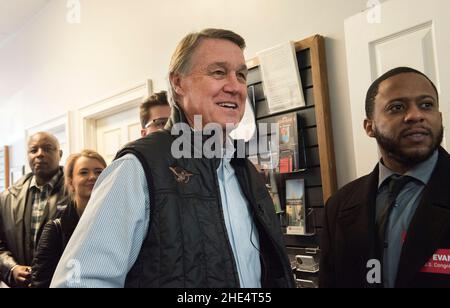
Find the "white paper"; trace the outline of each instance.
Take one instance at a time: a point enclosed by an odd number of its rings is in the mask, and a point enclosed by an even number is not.
[[[245,112],[241,121],[236,128],[230,134],[231,137],[236,140],[245,140],[243,141],[248,142],[252,139],[256,132],[256,127],[255,116],[250,102],[247,98],[245,109]]]
[[[292,41],[276,46],[258,53],[260,64],[262,79],[270,113],[273,113],[299,107],[305,106],[305,100],[303,94],[301,79],[298,67],[294,43]]]

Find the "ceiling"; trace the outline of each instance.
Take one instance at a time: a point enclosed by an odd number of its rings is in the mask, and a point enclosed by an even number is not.
[[[50,0],[0,0],[0,46],[10,37],[16,33],[32,19]]]

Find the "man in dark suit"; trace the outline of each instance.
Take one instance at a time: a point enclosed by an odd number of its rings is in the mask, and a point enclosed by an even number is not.
[[[440,145],[443,139],[442,115],[439,109],[438,91],[429,78],[422,73],[410,68],[401,67],[389,71],[374,82],[369,89],[366,98],[366,119],[363,123],[368,136],[376,139],[382,157],[372,173],[345,186],[327,202],[323,236],[321,243],[322,252],[320,282],[321,287],[401,287],[450,287],[450,156]]]

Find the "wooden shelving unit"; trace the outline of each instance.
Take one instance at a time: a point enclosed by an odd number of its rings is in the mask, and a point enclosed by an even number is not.
[[[305,179],[305,200],[307,212],[312,214],[307,219],[308,235],[285,235],[285,240],[290,257],[295,260],[296,250],[299,254],[306,249],[318,250],[316,257],[318,262],[320,251],[320,237],[323,224],[324,205],[328,199],[337,189],[337,180],[332,129],[327,69],[325,51],[325,38],[317,34],[303,40],[295,42],[295,46],[298,64],[306,106],[299,107],[276,113],[270,113],[264,92],[258,58],[251,59],[247,63],[249,70],[247,85],[250,93],[254,94],[254,105],[257,122],[269,121],[272,117],[296,112],[302,120],[300,129],[304,137],[305,150],[307,161],[305,171],[288,174],[277,174],[277,180],[279,196],[283,207],[285,206],[285,183],[287,179],[300,177]],[[307,280],[318,281],[318,273],[309,275]]]
[[[315,220],[314,233],[318,235],[320,231],[324,205],[326,201],[337,189],[337,180],[331,118],[325,48],[325,38],[319,35],[315,35],[295,43],[298,65],[300,71],[306,106],[301,107],[278,113],[268,113],[268,105],[264,93],[258,58],[248,60],[249,73],[247,85],[254,88],[255,98],[255,112],[257,121],[282,114],[295,112],[299,113],[303,120],[302,129],[306,137],[306,150],[308,158],[308,167],[302,176],[306,181],[306,199],[307,207],[315,209]],[[315,244],[317,240],[305,236],[303,240],[307,243]],[[283,192],[283,186],[279,191]]]
[[[0,148],[0,193],[7,189],[8,188],[10,184],[10,180],[9,175],[10,174],[9,169],[10,171],[9,162],[9,150],[8,146],[4,146]]]

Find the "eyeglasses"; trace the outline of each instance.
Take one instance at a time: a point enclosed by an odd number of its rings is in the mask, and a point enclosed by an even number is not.
[[[168,120],[168,118],[157,118],[147,123],[144,128],[146,129],[150,127],[155,128],[164,128]]]

